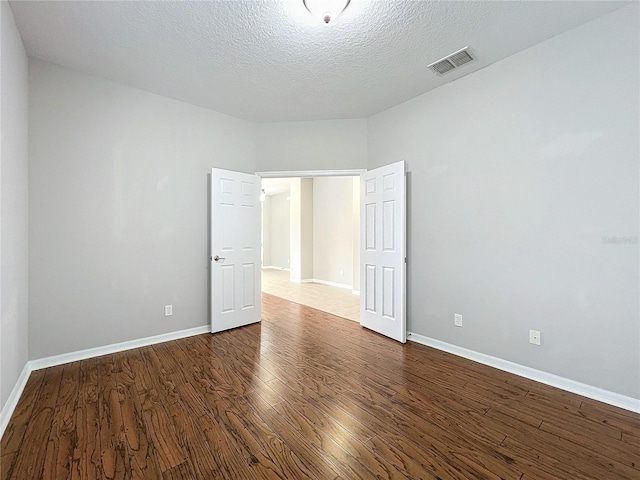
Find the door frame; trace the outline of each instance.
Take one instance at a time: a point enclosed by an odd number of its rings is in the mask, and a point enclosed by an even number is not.
[[[272,171],[257,172],[254,174],[262,178],[299,178],[320,177],[343,176],[356,176],[361,177],[362,173],[367,173],[368,169],[363,169],[329,170]],[[407,215],[405,219],[405,236],[404,241],[407,241],[406,231],[408,230],[408,212],[405,199],[405,215]],[[407,187],[406,182],[406,162],[405,164],[405,176],[404,180],[405,184],[405,196]],[[406,277],[405,280],[405,291],[404,296],[406,302]],[[405,244],[405,265],[407,253]],[[405,312],[405,333],[406,331],[406,310]],[[362,267],[362,256],[360,259],[360,267]],[[406,342],[406,335],[404,340],[402,343]],[[362,283],[362,278],[360,280]]]
[[[363,173],[367,173],[367,169],[351,169],[347,170],[313,170],[291,171],[277,171],[257,172],[254,174],[262,178],[288,178],[292,177],[295,178],[335,176],[359,176]]]

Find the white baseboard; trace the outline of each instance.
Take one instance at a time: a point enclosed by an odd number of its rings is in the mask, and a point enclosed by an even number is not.
[[[210,332],[210,326],[206,325],[189,329],[167,333],[149,337],[112,344],[48,357],[30,361],[32,370],[37,370],[67,363],[118,352],[165,342],[178,339]]]
[[[21,395],[32,371],[99,356],[151,345],[210,332],[210,325],[197,327],[158,335],[154,336],[107,345],[28,361],[25,365],[13,389],[0,413],[0,438],[4,433],[5,429]]]
[[[335,287],[340,288],[352,290],[352,285],[344,284],[313,278],[310,282],[326,285]]]
[[[301,284],[314,283],[314,279],[302,279],[294,277],[290,277],[290,282],[293,283]]]
[[[291,277],[289,282],[301,284],[312,283],[316,283],[330,286],[340,288],[352,290],[352,285],[343,284],[314,278],[308,279],[302,279]],[[359,295],[359,291],[357,294]]]
[[[408,331],[407,339],[421,344],[465,358],[523,377],[605,403],[634,412],[640,413],[640,399],[627,396],[589,385],[512,362],[471,350]]]
[[[0,412],[0,438],[2,437],[12,414],[16,407],[19,399],[25,387],[31,372],[32,371],[29,365],[29,362],[27,362],[19,376],[4,406]]]
[[[352,290],[352,294],[358,296],[360,296],[360,291],[358,290]]]
[[[264,265],[260,268],[265,269],[271,269],[281,271],[290,271],[290,269],[288,268],[273,266],[264,266]]]

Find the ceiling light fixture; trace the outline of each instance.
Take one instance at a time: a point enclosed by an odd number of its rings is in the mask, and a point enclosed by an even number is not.
[[[328,24],[336,18],[346,9],[350,2],[350,0],[303,0],[303,3],[307,10],[315,17],[322,20],[326,24]]]

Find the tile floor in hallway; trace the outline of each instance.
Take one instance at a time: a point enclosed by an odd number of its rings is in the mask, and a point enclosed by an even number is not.
[[[290,282],[288,271],[272,269],[262,269],[262,292],[270,294],[297,303],[301,304],[338,316],[354,321],[359,322],[360,297],[353,294],[350,290],[317,283],[305,283],[301,284]]]

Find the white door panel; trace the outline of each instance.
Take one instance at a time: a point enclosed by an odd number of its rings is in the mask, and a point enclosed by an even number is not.
[[[260,321],[261,304],[260,267],[260,222],[261,212],[260,195],[261,189],[259,176],[218,169],[212,169],[211,182],[211,286],[211,332],[217,332],[238,327]]]
[[[406,262],[406,219],[405,168],[404,162],[399,162],[369,171],[361,175],[361,283],[361,301],[360,324],[365,327],[404,343],[406,342]]]

